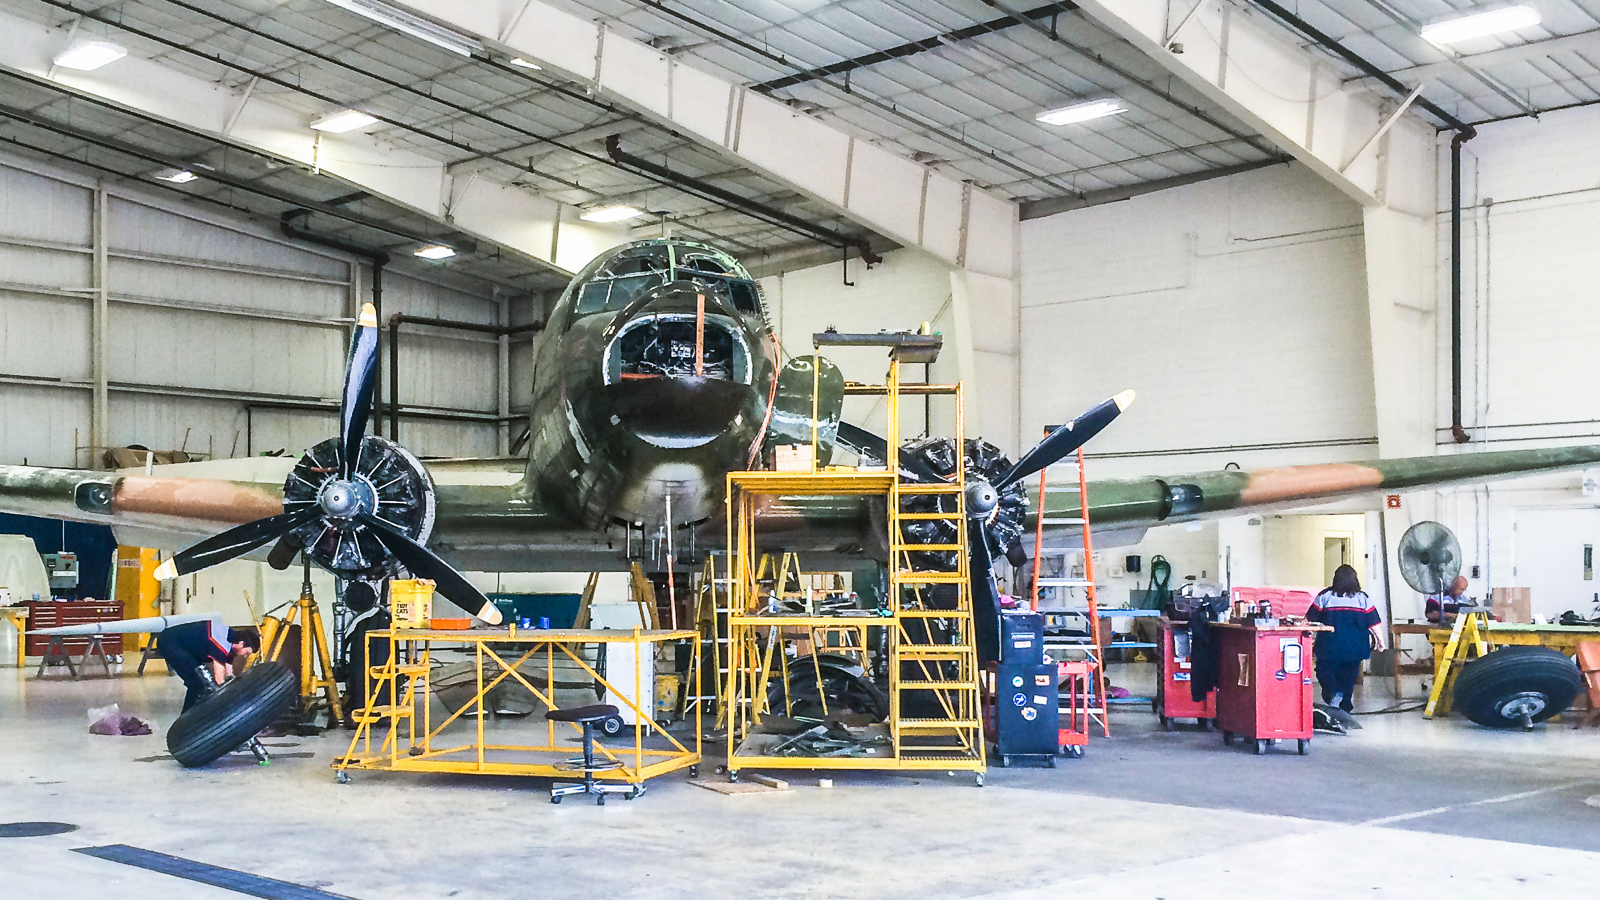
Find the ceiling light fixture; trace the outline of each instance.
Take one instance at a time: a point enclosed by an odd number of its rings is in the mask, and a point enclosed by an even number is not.
[[[1084,102],[1040,112],[1036,116],[1036,121],[1049,125],[1067,125],[1118,114],[1128,111],[1116,99],[1108,98]]]
[[[1541,18],[1537,10],[1527,6],[1517,5],[1447,19],[1424,26],[1420,33],[1424,39],[1439,46],[1539,25]]]
[[[543,67],[539,64],[522,57],[514,57],[509,60],[509,64],[513,66],[534,70],[542,70]]]
[[[639,217],[645,215],[642,211],[631,206],[618,204],[599,207],[586,211],[579,216],[582,220],[599,224],[608,224],[620,222]]]
[[[52,60],[56,66],[77,70],[86,71],[97,69],[121,58],[127,54],[126,48],[113,43],[102,41],[88,41],[73,45]]]
[[[330,113],[310,123],[311,129],[332,133],[344,133],[371,125],[378,120],[374,117],[358,110],[350,109],[345,109]]]
[[[482,43],[452,30],[377,0],[327,0],[334,5],[462,56],[484,55],[486,51]]]
[[[160,180],[176,184],[184,184],[195,180],[199,177],[189,170],[173,168],[168,168],[155,173],[153,177]]]
[[[414,255],[420,258],[431,260],[439,260],[446,259],[456,256],[456,251],[447,245],[430,245],[415,250]]]

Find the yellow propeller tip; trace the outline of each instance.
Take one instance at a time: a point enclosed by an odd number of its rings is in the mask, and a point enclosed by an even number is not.
[[[358,325],[361,327],[377,327],[378,324],[376,311],[374,305],[369,302],[362,305],[358,318]]]
[[[174,559],[169,558],[161,563],[155,570],[153,574],[154,578],[161,581],[170,580],[179,577]]]
[[[1115,395],[1113,399],[1120,411],[1125,411],[1133,402],[1136,396],[1135,390],[1131,389],[1127,389]]]

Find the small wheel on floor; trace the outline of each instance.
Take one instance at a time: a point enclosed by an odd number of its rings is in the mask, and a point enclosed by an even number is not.
[[[975,786],[980,788],[985,786],[985,776],[983,772],[975,773]]]
[[[723,775],[728,773],[728,769],[726,765],[719,765],[714,770],[716,774]]]
[[[619,715],[608,717],[600,721],[597,726],[600,733],[609,738],[618,736],[622,733],[625,727],[625,723],[621,717]]]
[[[736,770],[731,770],[727,772],[727,778],[729,782],[736,783],[740,781],[740,773]]]
[[[999,760],[1001,767],[1010,767],[1010,757],[1007,755],[1001,755]]]
[[[1074,759],[1081,759],[1084,754],[1084,747],[1077,745],[1071,745],[1064,748],[1064,753]]]
[[[335,777],[336,783],[343,785],[351,783],[351,778],[347,772],[341,770],[337,772]]]
[[[1047,757],[1048,768],[1056,768],[1056,760],[1054,756],[1049,756],[1051,757]]]
[[[1198,729],[1202,732],[1207,732],[1211,730],[1211,720],[1203,718],[1199,718],[1197,722]]]
[[[643,785],[637,785],[625,795],[625,799],[632,800],[642,795],[645,789]]]
[[[1234,736],[1231,732],[1224,730],[1222,733],[1223,740],[1225,745],[1232,745]]]
[[[1172,723],[1170,718],[1164,715],[1159,716],[1160,727],[1165,731],[1172,731]]]
[[[690,778],[695,778],[699,777],[699,765],[692,765],[688,767],[688,774]]]
[[[596,795],[596,806],[604,806],[606,802],[606,794],[602,792]]]
[[[551,795],[550,802],[554,805],[559,805],[562,801],[562,797],[559,795]]]
[[[1299,739],[1297,749],[1298,755],[1305,756],[1309,754],[1310,742],[1306,739]]]
[[[1264,755],[1267,751],[1269,741],[1265,739],[1256,739],[1254,750],[1255,755]]]

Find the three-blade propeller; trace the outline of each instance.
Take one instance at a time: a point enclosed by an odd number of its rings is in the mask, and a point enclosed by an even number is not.
[[[415,577],[433,579],[437,593],[491,625],[502,621],[498,608],[457,570],[413,538],[401,524],[386,516],[384,507],[395,501],[382,500],[386,486],[375,485],[368,475],[386,461],[376,459],[367,470],[363,454],[376,377],[379,330],[374,306],[364,303],[350,345],[340,407],[340,430],[336,445],[337,465],[324,467],[311,451],[298,469],[324,475],[315,486],[297,473],[289,477],[314,490],[314,498],[286,500],[283,513],[241,525],[201,541],[163,562],[154,575],[164,580],[195,572],[240,556],[277,540],[273,553],[275,563],[301,545],[295,532],[320,522],[322,529],[315,537],[334,546],[332,560],[337,564],[348,545],[356,558],[371,565],[365,550],[374,542]],[[426,527],[414,530],[425,541]],[[332,566],[334,574],[347,574]]]

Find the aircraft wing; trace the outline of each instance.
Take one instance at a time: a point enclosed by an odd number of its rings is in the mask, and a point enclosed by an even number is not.
[[[283,512],[283,485],[297,460],[290,457],[259,457],[108,471],[0,465],[0,512],[109,525],[120,543],[175,552],[226,529]],[[429,547],[462,569],[501,571],[571,571],[627,569],[623,548],[603,536],[586,532],[521,490],[525,459],[433,460],[424,464],[435,486],[437,499],[436,523]],[[248,558],[265,559],[266,548],[248,554]]]
[[[1600,465],[1600,445],[1501,451],[1343,463],[1317,464],[1255,470],[1223,470],[1165,478],[1098,480],[1089,482],[1090,520],[1097,532],[1103,527],[1133,532],[1154,525],[1218,518],[1249,512],[1298,507],[1350,497],[1489,482]],[[1052,526],[1049,520],[1078,516],[1077,493],[1053,489],[1047,493],[1046,525],[1047,541],[1076,532],[1077,528]],[[1031,512],[1023,534],[1031,534],[1036,524]],[[1029,509],[1038,509],[1036,495]]]

